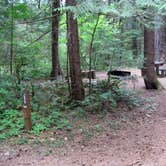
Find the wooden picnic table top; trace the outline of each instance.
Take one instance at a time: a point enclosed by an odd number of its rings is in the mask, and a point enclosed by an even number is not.
[[[165,62],[163,61],[154,61],[154,63],[156,66],[165,64]]]
[[[162,69],[163,71],[166,70],[166,65],[164,65],[160,67],[159,68],[160,72]]]

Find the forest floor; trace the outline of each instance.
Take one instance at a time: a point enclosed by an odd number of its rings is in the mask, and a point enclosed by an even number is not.
[[[118,111],[118,113],[109,113],[106,115],[97,119],[93,114],[87,117],[86,121],[82,122],[82,118],[80,123],[83,125],[85,122],[86,126],[95,126],[96,135],[92,130],[84,130],[81,128],[75,128],[67,134],[63,134],[65,145],[60,148],[60,142],[52,145],[49,141],[46,145],[41,143],[34,145],[30,144],[16,145],[9,145],[11,143],[1,144],[0,151],[0,166],[166,166],[166,90],[161,90],[157,91],[151,90],[148,91],[144,89],[143,79],[140,76],[140,71],[136,70],[132,70],[132,73],[137,74],[138,78],[135,88],[138,92],[142,99],[146,100],[146,104],[129,111]],[[166,88],[166,78],[159,78],[164,88]],[[128,88],[135,90],[132,83],[128,81]],[[101,72],[96,75],[99,77],[105,77],[105,73]],[[48,133],[50,140],[55,141],[55,138]]]

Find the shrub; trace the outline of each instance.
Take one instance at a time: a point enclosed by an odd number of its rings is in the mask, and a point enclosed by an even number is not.
[[[18,109],[16,108],[20,107],[21,103],[20,92],[20,86],[18,85],[17,84],[14,78],[10,76],[9,78],[9,76],[3,77],[1,75],[0,80],[0,100],[1,98],[0,103],[0,112],[1,114],[3,110],[14,109]]]
[[[93,112],[100,111],[110,111],[114,109],[118,106],[118,103],[123,103],[127,105],[130,108],[137,106],[139,106],[141,101],[133,91],[128,91],[121,88],[121,81],[117,79],[112,79],[110,80],[105,80],[98,82],[96,86],[94,86],[93,92],[94,93],[89,96],[86,97],[84,101],[81,102],[81,106],[87,111]]]

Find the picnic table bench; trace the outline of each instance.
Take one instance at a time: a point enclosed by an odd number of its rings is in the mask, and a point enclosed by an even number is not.
[[[163,61],[155,61],[154,63],[156,70],[156,74],[159,75],[159,72],[160,68],[159,70],[160,66],[162,66],[166,63]],[[162,71],[163,71],[163,70],[162,69]]]
[[[161,72],[161,77],[162,77],[166,76],[166,65],[162,65],[164,66],[159,67],[159,71]]]

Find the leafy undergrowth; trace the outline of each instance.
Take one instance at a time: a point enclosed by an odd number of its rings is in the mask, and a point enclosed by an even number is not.
[[[94,85],[92,93],[90,96],[86,96],[84,101],[78,102],[71,102],[68,95],[67,90],[67,85],[61,82],[51,81],[35,83],[29,83],[30,85],[28,87],[31,93],[32,125],[32,131],[28,132],[24,130],[23,112],[22,109],[19,109],[22,102],[22,92],[25,87],[25,83],[18,86],[13,83],[10,80],[7,85],[1,86],[0,91],[0,95],[3,99],[0,103],[0,140],[4,140],[12,137],[14,138],[18,138],[18,144],[27,143],[27,139],[23,135],[34,136],[36,141],[37,139],[43,132],[48,131],[60,132],[61,131],[70,131],[74,128],[79,126],[77,123],[78,121],[86,119],[91,114],[97,117],[105,116],[105,113],[111,113],[115,111],[120,106],[128,110],[134,107],[139,106],[142,101],[138,98],[136,93],[119,88],[121,83],[119,80],[103,80]],[[101,131],[105,128],[97,124],[96,124],[90,129],[85,130],[83,127],[82,131],[87,138],[91,138],[94,133],[90,130]],[[58,144],[64,144],[60,140]],[[115,126],[119,126],[116,123]]]
[[[1,114],[0,119],[1,119],[0,124],[0,139],[3,139],[8,138],[12,136],[17,136],[24,132],[24,127],[23,112],[16,110],[5,110],[3,114]],[[69,127],[70,126],[68,120],[65,119],[60,112],[59,112],[56,111],[51,113],[47,116],[41,115],[41,114],[36,112],[32,112],[31,118],[32,120],[32,131],[28,133],[30,134],[39,135],[42,131],[46,130],[52,127],[55,127],[55,129],[61,129],[65,127]]]

